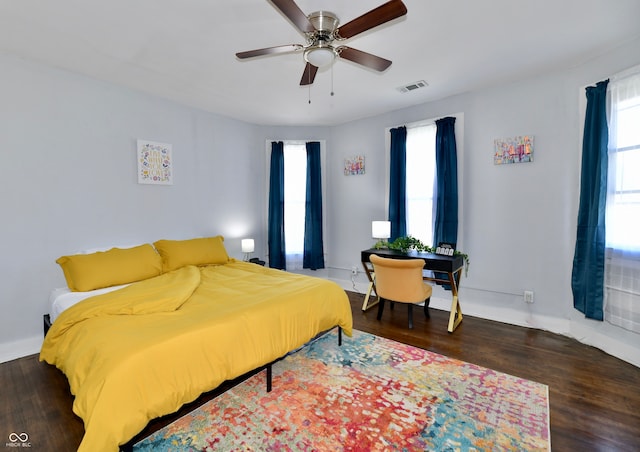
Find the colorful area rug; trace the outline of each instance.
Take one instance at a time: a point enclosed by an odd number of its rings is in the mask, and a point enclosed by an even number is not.
[[[548,386],[543,385],[355,330],[352,338],[344,337],[343,346],[338,346],[336,331],[331,331],[273,365],[273,390],[268,394],[265,389],[265,370],[136,444],[133,451],[387,451],[550,450],[549,429]]]

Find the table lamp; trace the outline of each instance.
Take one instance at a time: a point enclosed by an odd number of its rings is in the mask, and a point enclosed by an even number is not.
[[[387,239],[390,238],[391,232],[391,221],[372,221],[372,237],[379,240],[377,241],[375,248],[387,248]]]
[[[241,244],[241,249],[244,254],[244,261],[249,261],[250,256],[254,251],[254,239],[242,239]]]

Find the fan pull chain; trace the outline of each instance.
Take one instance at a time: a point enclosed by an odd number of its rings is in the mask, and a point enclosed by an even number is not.
[[[307,69],[310,69],[305,73],[307,73],[307,77],[308,95],[308,103],[310,106],[311,102],[311,69],[310,71],[311,66],[307,65]]]
[[[330,95],[333,96],[334,96],[334,64],[332,64],[331,67],[331,90]]]

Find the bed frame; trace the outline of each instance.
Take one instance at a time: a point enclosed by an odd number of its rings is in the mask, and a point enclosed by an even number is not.
[[[47,333],[51,326],[50,314],[44,314],[43,317],[43,331],[45,337]]]
[[[191,402],[198,404],[189,408],[188,412],[197,409],[198,406],[223,394],[263,370],[266,370],[266,391],[271,393],[272,387],[272,365],[282,360],[299,349],[296,349],[277,359],[265,365],[250,371],[232,380],[226,381],[216,388],[202,395],[209,394],[209,397],[202,402],[197,401]],[[120,446],[120,452],[132,452],[133,446],[159,429],[187,414],[187,412],[179,413],[187,406],[185,405],[175,413],[170,414],[151,420],[145,428],[128,442]],[[338,345],[342,347],[342,328],[338,325]],[[332,330],[329,330],[319,334],[308,342],[310,342],[327,333]]]
[[[272,365],[277,362],[285,358],[288,354],[284,356],[273,361],[258,369],[248,372],[247,376],[263,369],[266,369],[266,388],[267,392],[271,392],[272,388]],[[50,314],[43,314],[43,327],[44,335],[45,337],[51,326]],[[338,325],[338,345],[342,347],[342,328]],[[328,333],[325,331],[317,336],[313,340],[322,335]]]
[[[297,350],[293,350],[285,355],[267,364],[238,377],[232,381],[225,382],[217,388],[221,391],[216,396],[223,393],[263,370],[266,370],[266,392],[272,392],[273,365]],[[121,452],[128,452],[132,451],[135,444],[152,433],[145,429],[125,444],[119,447]],[[44,337],[46,335],[51,326],[50,314],[43,314],[43,325]],[[338,326],[338,346],[342,346],[342,338],[343,332],[342,327]],[[328,331],[319,334],[310,341],[310,342],[327,333]]]

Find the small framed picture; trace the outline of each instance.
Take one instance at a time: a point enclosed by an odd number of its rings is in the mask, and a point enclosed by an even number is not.
[[[365,174],[365,155],[352,156],[354,157],[345,158],[344,165],[344,176],[356,175],[360,175]]]
[[[500,165],[516,163],[533,162],[534,154],[534,135],[527,135],[523,136],[518,136],[507,138],[494,139],[494,165]]]
[[[173,185],[173,171],[172,148],[172,144],[161,143],[144,140],[137,140],[137,150],[138,184],[148,184]]]
[[[440,242],[437,247],[436,249],[436,253],[435,254],[447,256],[453,256],[455,251],[455,245],[450,243]]]

